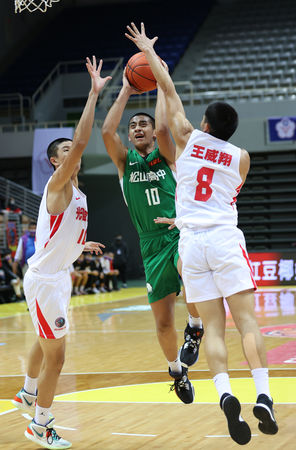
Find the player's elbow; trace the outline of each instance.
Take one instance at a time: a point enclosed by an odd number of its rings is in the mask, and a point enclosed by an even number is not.
[[[88,141],[84,139],[78,139],[74,142],[73,140],[74,147],[79,151],[83,151],[86,148]]]
[[[109,123],[107,122],[105,122],[102,127],[101,130],[101,134],[104,140],[105,139],[110,139],[114,134],[112,129]]]
[[[158,140],[164,137],[168,136],[169,133],[168,126],[164,124],[157,124],[155,129],[156,135],[157,140]]]

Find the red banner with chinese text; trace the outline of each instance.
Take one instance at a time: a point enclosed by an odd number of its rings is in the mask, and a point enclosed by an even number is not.
[[[269,252],[251,253],[248,254],[252,268],[255,281],[258,286],[288,285],[296,285],[296,253]]]

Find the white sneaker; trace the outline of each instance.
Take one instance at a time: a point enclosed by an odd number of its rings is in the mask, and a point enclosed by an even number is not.
[[[23,387],[15,396],[13,400],[12,401],[13,405],[20,409],[30,413],[34,416],[35,414],[35,410],[37,395],[30,394],[25,391]]]
[[[35,422],[33,418],[32,422],[28,426],[24,434],[29,439],[34,442],[38,445],[50,449],[66,449],[71,447],[72,445],[70,442],[60,437],[56,432],[53,427],[54,422],[54,418],[52,418],[49,423],[45,426],[40,425]]]
[[[95,294],[99,294],[100,292],[95,286],[92,290],[93,293]]]

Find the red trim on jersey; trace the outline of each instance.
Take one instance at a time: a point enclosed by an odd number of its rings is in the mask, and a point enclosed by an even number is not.
[[[39,336],[45,339],[46,337],[43,332],[41,327],[40,326],[39,322],[38,324],[39,332]]]
[[[61,223],[64,213],[59,214],[61,215],[56,216],[51,216],[51,218],[54,217],[56,220],[52,223],[54,224],[51,228],[52,230],[49,238],[50,240],[57,231]]]
[[[247,263],[250,270],[250,273],[253,285],[255,290],[257,290],[257,286],[255,281],[253,277],[253,273],[251,265],[247,254],[245,250],[241,245],[239,242],[239,245],[242,251],[243,256],[245,259]]]
[[[242,182],[235,190],[236,190],[236,196],[233,197],[233,201],[230,203],[232,207],[236,202],[237,200],[237,197],[239,194],[243,184]]]
[[[55,337],[51,329],[43,315],[37,301],[37,299],[35,299],[36,303],[36,307],[40,336],[44,338],[51,339],[55,339]]]
[[[59,214],[61,215],[51,215],[50,218],[50,228],[51,232],[49,238],[49,240],[45,243],[44,247],[45,249],[50,240],[53,236],[58,230],[60,226],[64,213]]]

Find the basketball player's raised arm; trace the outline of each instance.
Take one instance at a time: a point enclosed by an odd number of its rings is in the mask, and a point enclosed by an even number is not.
[[[176,148],[174,143],[171,137],[168,123],[167,119],[166,104],[165,96],[163,90],[158,85],[157,94],[157,99],[155,113],[156,135],[159,149],[160,153],[166,160],[168,164],[174,164],[176,157]]]
[[[243,185],[245,181],[250,168],[250,158],[249,154],[245,149],[241,149],[240,164],[239,169],[240,175],[242,179],[242,183]]]
[[[140,93],[135,91],[129,84],[126,78],[124,69],[122,83],[123,84],[117,98],[110,109],[104,121],[101,132],[107,152],[115,165],[118,169],[120,178],[123,174],[125,169],[126,160],[128,149],[123,143],[117,131],[125,108],[131,94]]]
[[[88,57],[87,59],[86,66],[91,79],[91,87],[87,101],[77,127],[75,131],[71,147],[70,147],[68,156],[54,173],[50,182],[49,187],[49,191],[60,191],[71,178],[76,167],[80,160],[89,140],[92,130],[96,105],[99,94],[107,82],[112,77],[108,76],[104,78],[100,76],[103,61],[101,59],[97,68],[96,57],[94,55],[92,63]]]
[[[130,34],[125,33],[125,36],[136,44],[139,49],[144,52],[158,84],[164,92],[166,102],[168,123],[173,137],[176,144],[176,159],[181,154],[185,147],[190,135],[194,128],[186,118],[184,108],[180,98],[176,91],[174,84],[169,74],[163,65],[160,59],[156,53],[153,47],[158,38],[149,39],[145,33],[145,28],[143,23],[141,23],[141,33],[137,28],[133,22],[130,26],[126,26]]]

